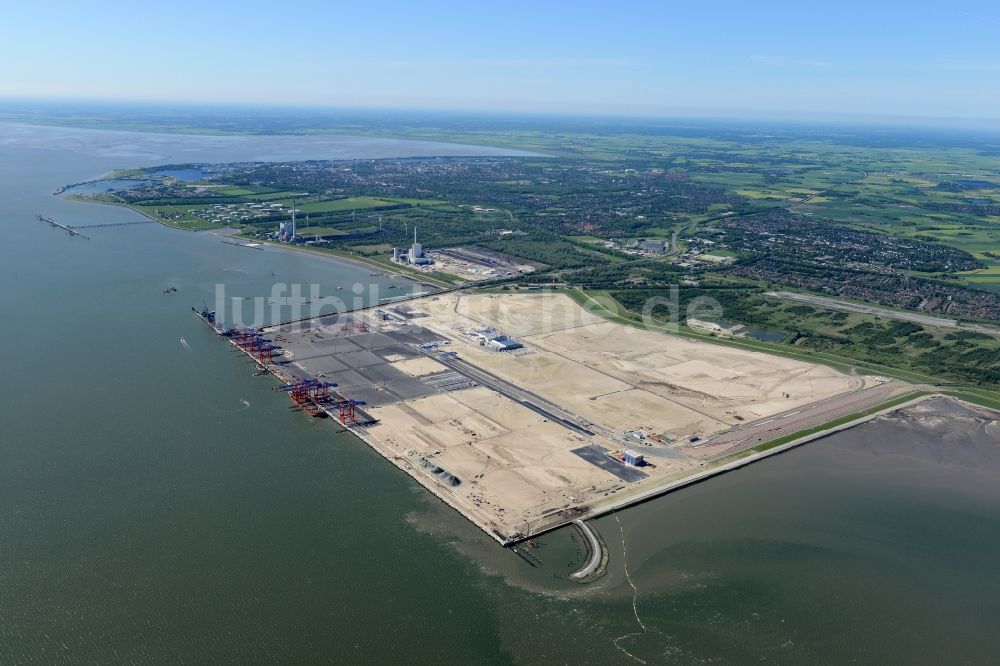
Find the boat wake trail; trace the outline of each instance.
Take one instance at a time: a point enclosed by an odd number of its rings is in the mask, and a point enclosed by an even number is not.
[[[215,410],[219,412],[231,414],[239,413],[248,410],[252,404],[248,401],[244,399],[240,401],[242,402],[242,407],[235,409],[224,409],[216,407]]]
[[[180,339],[180,343],[183,348],[190,352],[193,352],[192,348],[191,348],[183,336]]]
[[[628,569],[626,545],[623,527],[616,513],[615,518],[618,524],[621,536],[624,569],[627,580],[633,591],[632,609],[637,622],[641,629],[639,632],[631,632],[615,638],[613,642],[616,648],[625,654],[629,657],[642,664],[648,663],[619,645],[619,642],[629,637],[644,635],[647,631],[638,613],[637,604],[638,591],[631,577]]]

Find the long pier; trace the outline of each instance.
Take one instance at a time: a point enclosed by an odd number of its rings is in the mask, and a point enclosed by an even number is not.
[[[137,225],[150,224],[156,223],[156,220],[142,220],[125,222],[84,225],[66,225],[73,229],[90,229],[101,228],[120,227]]]
[[[90,240],[90,238],[71,227],[57,222],[50,217],[45,217],[40,214],[36,214],[36,218],[40,221],[46,222],[55,228],[61,229],[67,232],[71,236],[78,236],[85,239]]]

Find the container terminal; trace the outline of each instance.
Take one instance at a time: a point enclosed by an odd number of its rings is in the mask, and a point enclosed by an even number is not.
[[[507,546],[566,524],[582,521],[741,465],[782,448],[756,454],[753,446],[878,405],[913,389],[902,382],[839,372],[824,366],[637,329],[598,318],[561,293],[479,294],[457,290],[256,329],[226,328],[210,310],[191,308],[212,329],[282,383],[275,390],[286,394],[306,414],[335,420],[499,542]]]
[[[260,372],[273,375],[283,383],[274,391],[287,393],[292,402],[305,413],[315,417],[334,417],[345,427],[375,423],[372,417],[359,408],[360,402],[346,397],[336,390],[337,383],[303,375],[290,365],[275,363],[284,350],[257,328],[225,328],[216,321],[215,311],[193,308],[193,312],[219,335],[225,338],[237,349],[243,352],[258,365]]]

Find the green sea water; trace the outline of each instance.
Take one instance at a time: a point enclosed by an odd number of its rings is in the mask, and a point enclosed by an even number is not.
[[[404,284],[359,268],[295,253],[250,250],[221,243],[219,237],[172,230],[153,224],[92,230],[90,241],[69,237],[33,219],[36,211],[75,226],[139,219],[129,210],[71,202],[50,193],[57,187],[119,168],[153,164],[276,157],[391,157],[444,149],[382,140],[316,148],[307,139],[229,146],[210,138],[0,127],[0,285],[5,357],[0,375],[0,664],[191,663],[516,663],[635,664],[618,646],[649,663],[995,663],[1000,656],[994,628],[1000,624],[1000,466],[994,457],[997,431],[940,405],[943,416],[882,420],[595,522],[612,553],[608,575],[587,587],[566,579],[585,555],[574,529],[539,538],[534,567],[490,539],[358,441],[329,423],[305,417],[189,311],[212,301],[220,283],[231,297],[267,297],[273,282],[316,284],[335,296],[336,286]]]

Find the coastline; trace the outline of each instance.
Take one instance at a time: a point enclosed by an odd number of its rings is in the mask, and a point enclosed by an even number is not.
[[[412,274],[401,268],[384,265],[345,253],[324,251],[301,246],[274,243],[270,241],[261,241],[261,245],[275,250],[307,253],[312,256],[322,257],[334,262],[370,270],[376,270],[387,275],[399,277],[421,286],[435,291],[455,286],[440,283],[432,278]],[[95,201],[69,194],[66,199],[83,204],[113,206],[127,209],[168,229],[190,233],[219,236],[239,240],[245,240],[234,227],[227,227],[204,229],[188,229],[167,223],[128,204],[105,201]],[[87,182],[93,182],[103,179],[103,176]],[[56,191],[53,196],[64,194]]]
[[[808,443],[863,424],[885,415],[933,398],[961,401],[941,393],[916,392],[897,397],[872,411],[858,416],[844,423],[821,426],[821,430],[810,432],[785,443],[754,452],[750,449],[737,458],[680,479],[674,480],[657,487],[641,490],[631,495],[620,497],[614,501],[593,509],[581,518],[589,520],[638,504],[704,481],[765,459],[771,456],[780,454]]]
[[[492,530],[487,524],[471,513],[466,511],[444,493],[438,491],[437,482],[430,478],[404,457],[398,455],[390,448],[379,443],[368,436],[363,427],[356,424],[341,423],[332,411],[324,409],[331,421],[344,431],[351,433],[359,440],[422,486],[434,496],[456,511],[503,546],[508,547],[518,543],[507,539]],[[237,344],[233,339],[224,337],[221,327],[204,317],[196,308],[192,307],[194,314],[207,325],[217,335],[222,338],[231,346],[239,351],[263,370],[284,384],[293,383],[297,378],[294,374],[286,371],[278,365],[271,363],[263,365],[249,352]],[[263,329],[273,328],[280,324]]]
[[[545,515],[528,530],[515,533],[498,529],[467,502],[439,480],[414,464],[397,450],[373,435],[362,425],[346,424],[345,428],[383,457],[504,546],[511,546],[524,540],[562,527],[576,520],[585,521],[628,507],[753,463],[839,431],[849,429],[885,414],[940,394],[934,387],[913,386],[905,388],[901,387],[890,396],[860,412],[850,413],[784,437],[779,436],[732,457],[725,457],[691,470],[682,476],[671,476],[654,485],[605,497],[577,511],[564,510]],[[284,373],[279,367],[268,364],[267,369],[287,383]],[[265,333],[280,330],[282,323],[263,328]]]
[[[932,398],[955,399],[937,392],[925,392],[914,386],[916,390],[894,398],[860,414],[846,417],[848,421],[841,423],[834,421],[820,426],[818,430],[807,432],[791,441],[757,451],[750,449],[736,459],[712,466],[678,479],[672,479],[654,487],[639,489],[634,493],[618,495],[606,502],[593,504],[588,511],[570,516],[563,515],[518,538],[512,539],[493,530],[478,516],[467,510],[435,479],[390,448],[370,437],[363,426],[351,424],[340,424],[334,416],[330,415],[340,428],[351,433],[365,444],[488,535],[505,547],[511,547],[523,541],[578,522],[583,523],[631,506],[636,505],[686,487],[735,470],[832,434],[866,423],[878,417]],[[591,567],[585,567],[581,582],[586,582],[602,567],[598,566],[602,557],[590,552]],[[281,381],[287,383],[293,379],[277,366],[268,364],[266,370]]]
[[[674,479],[652,488],[640,490],[633,494],[624,494],[607,503],[591,507],[591,511],[578,515],[582,519],[590,519],[636,504],[744,466],[839,431],[849,429],[892,411],[941,394],[936,392],[929,394],[912,394],[895,398],[882,404],[881,409],[845,417],[848,421],[841,423],[840,419],[822,425],[812,431],[801,433],[791,441],[778,437],[770,446],[767,441],[757,450],[749,450],[735,459],[722,459],[706,469],[679,479]],[[516,543],[522,539],[505,540],[503,536],[491,532],[478,517],[469,513],[438,490],[436,480],[428,477],[426,473],[398,455],[390,449],[368,440],[362,428],[346,427],[360,439],[470,521],[505,545]],[[262,246],[326,256],[330,259],[400,277],[422,284],[411,275],[375,262],[307,247],[262,241]],[[128,204],[100,201],[89,201],[84,198],[83,203],[101,203],[129,208],[146,218],[171,228],[202,232],[231,239],[248,240],[232,228],[206,229],[185,229],[165,222],[136,209]],[[563,526],[568,522],[564,516],[526,536],[534,536]]]
[[[372,260],[348,253],[316,249],[305,246],[276,243],[272,241],[255,241],[266,247],[284,251],[305,253],[315,256],[323,257],[346,264],[351,264],[371,270],[376,270],[387,275],[398,276],[410,281],[435,290],[446,289],[457,285],[438,284],[436,280],[417,274],[411,274],[404,269],[393,266],[386,266]],[[214,232],[228,238],[247,241],[248,240],[231,227]],[[203,230],[196,233],[213,234],[214,230]],[[227,230],[234,233],[221,233]]]

